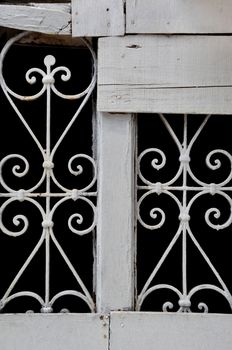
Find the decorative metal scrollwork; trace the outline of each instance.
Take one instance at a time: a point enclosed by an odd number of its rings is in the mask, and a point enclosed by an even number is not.
[[[60,183],[56,177],[54,167],[54,157],[59,147],[80,114],[90,97],[96,84],[96,59],[94,51],[88,42],[83,39],[82,40],[92,56],[93,70],[91,81],[85,89],[73,95],[67,95],[57,89],[56,83],[59,76],[64,83],[71,78],[71,71],[65,66],[55,67],[56,61],[54,55],[47,55],[44,59],[45,69],[37,68],[32,68],[27,71],[25,76],[27,83],[32,85],[41,80],[42,88],[35,94],[28,96],[21,95],[11,89],[7,84],[3,75],[3,67],[8,52],[12,45],[29,33],[21,33],[7,42],[2,50],[0,57],[0,81],[2,89],[11,106],[29,134],[41,155],[42,160],[41,175],[39,181],[29,188],[17,189],[8,184],[8,180],[4,175],[4,170],[7,163],[13,164],[11,169],[12,175],[19,178],[28,174],[30,166],[29,162],[23,154],[11,154],[4,157],[0,163],[0,183],[5,192],[0,194],[4,201],[0,209],[0,227],[2,234],[15,237],[24,235],[29,230],[30,224],[28,218],[23,214],[15,215],[11,221],[16,230],[8,229],[4,221],[4,217],[8,208],[14,203],[20,202],[26,202],[38,209],[41,220],[41,236],[1,299],[1,309],[12,300],[16,298],[26,296],[36,299],[41,304],[41,312],[48,313],[53,311],[53,305],[56,300],[67,295],[75,296],[83,300],[93,313],[95,307],[93,299],[57,238],[54,231],[54,215],[56,211],[64,202],[71,201],[87,205],[92,213],[92,221],[87,220],[87,226],[82,227],[86,219],[82,213],[76,212],[69,217],[67,225],[71,232],[81,236],[92,232],[96,224],[96,208],[93,200],[97,195],[95,187],[97,177],[95,160],[87,154],[74,154],[70,159],[67,165],[70,174],[77,177],[84,173],[85,169],[81,161],[88,162],[92,169],[92,177],[86,185],[75,188],[68,188]],[[14,288],[37,253],[44,244],[46,248],[45,261],[45,296],[42,297],[36,293],[28,291],[14,292]],[[17,106],[16,100],[29,101],[39,99],[42,95],[46,95],[46,147],[43,146]],[[75,279],[78,286],[77,290],[64,290],[51,297],[50,292],[50,244],[54,245]],[[52,93],[60,99],[73,100],[78,100],[82,98],[74,114],[68,122],[55,144],[51,147],[51,123]],[[38,198],[45,198],[46,205],[42,205]],[[60,190],[54,194],[52,185],[56,186]],[[41,185],[45,185],[45,192],[38,191]]]
[[[221,149],[214,149],[209,152],[206,157],[205,162],[206,167],[211,171],[220,170],[224,164],[223,161],[227,162],[229,171],[224,172],[225,177],[216,183],[207,183],[194,174],[191,164],[191,153],[193,147],[212,116],[207,115],[195,131],[191,138],[188,133],[188,115],[183,115],[183,139],[180,140],[166,117],[162,113],[158,116],[163,126],[173,141],[179,154],[179,163],[176,171],[173,177],[164,182],[158,182],[152,175],[152,168],[158,172],[165,168],[167,164],[166,154],[160,148],[149,148],[142,151],[138,158],[138,183],[137,187],[139,195],[139,199],[137,205],[138,209],[137,214],[139,223],[147,230],[156,230],[160,228],[165,224],[167,217],[164,209],[158,207],[155,199],[164,194],[173,201],[179,213],[179,224],[158,262],[138,295],[136,309],[140,310],[146,298],[156,291],[169,291],[175,294],[178,300],[178,305],[174,305],[174,303],[169,301],[165,302],[162,306],[163,311],[173,311],[174,307],[180,312],[191,312],[192,298],[198,293],[202,291],[213,291],[223,296],[229,305],[229,309],[232,309],[232,295],[220,274],[199,242],[191,226],[191,209],[199,199],[206,195],[217,196],[226,204],[219,207],[208,208],[204,214],[205,223],[211,229],[219,231],[229,227],[232,222],[232,200],[231,195],[232,163],[232,156],[228,151]],[[170,284],[161,283],[155,284],[156,278],[158,273],[176,244],[182,238],[182,289],[176,287]],[[202,259],[211,272],[215,279],[215,285],[210,283],[200,284],[188,289],[188,277],[187,264],[188,260],[187,251],[187,239],[191,242]],[[198,310],[202,312],[208,312],[209,308],[206,302],[198,302]],[[146,207],[145,203],[151,196],[150,204]],[[222,212],[226,205],[228,206],[227,214]],[[151,171],[146,170],[149,165],[151,167]],[[149,155],[149,161],[145,160]]]

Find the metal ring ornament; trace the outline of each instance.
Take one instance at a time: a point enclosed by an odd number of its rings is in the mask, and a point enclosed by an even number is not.
[[[89,44],[86,39],[80,38],[80,39],[85,45],[89,50],[91,54],[93,62],[93,73],[91,81],[88,87],[83,91],[79,93],[72,95],[67,95],[60,92],[55,88],[55,82],[54,75],[58,72],[63,71],[61,78],[63,81],[67,81],[71,78],[71,74],[70,70],[66,67],[62,66],[58,67],[51,71],[51,67],[55,64],[56,61],[54,56],[50,55],[46,56],[44,60],[44,63],[47,68],[47,72],[45,72],[41,69],[37,68],[32,68],[27,71],[25,76],[26,80],[29,84],[34,84],[37,80],[36,76],[32,75],[33,73],[37,73],[41,75],[43,85],[41,90],[37,93],[33,95],[27,96],[21,95],[17,93],[10,89],[6,83],[4,78],[3,73],[4,60],[8,52],[12,45],[19,41],[26,36],[30,35],[30,32],[23,32],[10,39],[4,46],[0,55],[0,82],[2,86],[4,92],[9,94],[18,99],[24,101],[29,101],[34,100],[40,97],[46,90],[47,84],[50,84],[52,89],[55,94],[62,98],[67,99],[78,99],[84,96],[91,90],[94,88],[96,82],[97,70],[96,57],[95,53],[92,48]]]

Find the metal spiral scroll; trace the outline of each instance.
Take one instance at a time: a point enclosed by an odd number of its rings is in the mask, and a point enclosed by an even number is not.
[[[14,177],[23,177],[29,173],[30,164],[23,154],[9,154],[0,161],[0,183],[6,192],[0,194],[5,200],[0,209],[0,227],[2,234],[14,237],[23,235],[31,228],[28,218],[20,213],[11,219],[15,228],[14,232],[7,228],[4,222],[5,213],[12,203],[17,203],[20,211],[20,202],[27,202],[39,211],[41,218],[42,229],[40,238],[32,251],[20,269],[1,299],[0,304],[1,309],[13,299],[26,296],[36,299],[41,304],[41,312],[48,313],[53,311],[53,303],[61,297],[68,295],[76,296],[84,301],[92,312],[94,311],[94,302],[90,294],[73,265],[55,236],[53,217],[57,208],[67,201],[72,201],[87,205],[92,213],[92,220],[83,230],[83,224],[86,218],[78,212],[71,215],[68,220],[67,225],[71,232],[81,236],[92,232],[96,224],[96,209],[93,200],[97,195],[95,190],[90,191],[95,185],[97,176],[95,160],[87,154],[73,154],[67,165],[70,174],[77,177],[86,170],[78,161],[83,160],[91,165],[93,175],[88,185],[82,188],[67,188],[58,181],[55,175],[53,159],[58,148],[83,109],[90,97],[96,84],[96,59],[94,51],[86,40],[82,40],[92,56],[93,70],[91,81],[84,91],[80,91],[73,95],[67,95],[56,89],[56,73],[61,72],[61,79],[65,82],[71,78],[71,71],[64,66],[54,68],[56,61],[54,56],[48,54],[44,59],[45,69],[32,68],[27,71],[25,77],[27,83],[34,84],[40,78],[43,87],[35,95],[24,96],[12,91],[5,81],[3,74],[3,66],[7,53],[13,44],[30,33],[24,32],[9,40],[2,50],[0,57],[0,81],[2,89],[11,106],[33,140],[42,156],[42,169],[39,181],[31,187],[26,189],[15,189],[8,185],[4,175],[4,166],[10,160],[15,162],[11,170]],[[14,293],[14,288],[21,277],[39,250],[44,244],[46,248],[45,264],[46,268],[45,275],[45,293],[43,297],[31,291],[25,291]],[[46,148],[43,147],[38,139],[18,108],[14,100],[31,101],[39,98],[46,93]],[[65,290],[60,292],[52,297],[50,295],[50,244],[54,244],[76,281],[78,290]],[[59,137],[55,145],[51,148],[51,97],[52,93],[62,99],[77,100],[83,98],[76,111]],[[60,193],[51,193],[51,181],[57,186]],[[46,199],[46,209],[37,201],[38,196]],[[43,183],[47,188],[44,193],[36,192]],[[51,198],[57,198],[56,202],[52,207]]]
[[[222,223],[222,213],[220,209],[213,207],[208,209],[205,213],[205,222],[211,228],[218,231],[227,228],[232,222],[232,199],[230,193],[232,189],[230,184],[232,177],[232,155],[227,151],[220,149],[214,149],[206,156],[205,163],[208,168],[213,171],[220,169],[223,165],[225,159],[229,165],[229,170],[226,177],[221,181],[217,183],[207,183],[196,177],[191,167],[191,151],[194,144],[211,116],[207,115],[191,139],[188,141],[188,128],[187,126],[188,118],[187,114],[183,116],[183,140],[179,140],[171,126],[164,115],[160,113],[159,117],[177,147],[179,154],[179,164],[175,175],[170,179],[164,183],[153,181],[151,173],[144,175],[143,171],[145,158],[150,159],[150,168],[158,171],[167,165],[165,153],[161,150],[156,148],[150,148],[143,151],[138,158],[138,174],[139,184],[137,185],[138,193],[142,193],[139,197],[137,205],[138,210],[137,213],[139,223],[147,230],[156,230],[163,226],[166,220],[165,210],[157,207],[154,196],[166,195],[174,202],[178,209],[179,215],[179,224],[178,228],[143,287],[138,296],[136,308],[140,310],[146,298],[153,293],[158,291],[167,290],[173,293],[179,301],[177,306],[179,312],[191,312],[191,298],[197,293],[204,290],[216,292],[223,296],[228,303],[230,309],[232,310],[232,296],[221,276],[197,240],[190,226],[190,211],[193,205],[201,197],[209,194],[213,196],[216,194],[222,198],[227,205],[230,211],[226,219]],[[208,267],[214,275],[217,281],[218,285],[210,284],[200,284],[188,291],[187,278],[187,237],[192,241],[196,249],[201,255]],[[175,286],[168,284],[154,284],[156,276],[180,237],[182,240],[182,290],[177,289]],[[171,301],[167,301],[162,306],[163,311],[172,311],[175,305]],[[205,302],[200,302],[197,309],[201,312],[209,312],[208,306]],[[154,203],[153,207],[148,209],[149,215],[144,212],[143,205],[146,209],[146,201],[153,196],[149,203]],[[194,181],[195,185],[188,186],[188,178]],[[192,193],[191,200],[187,195],[188,191]],[[182,199],[176,195],[181,193]]]

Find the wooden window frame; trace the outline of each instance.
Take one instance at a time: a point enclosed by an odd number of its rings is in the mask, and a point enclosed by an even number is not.
[[[67,350],[88,348],[96,350],[141,349],[152,350],[156,341],[161,350],[169,350],[170,346],[185,350],[187,344],[192,344],[192,348],[199,350],[203,344],[205,350],[216,348],[230,350],[232,345],[231,329],[232,321],[231,315],[187,315],[129,312],[133,310],[134,296],[134,257],[135,253],[134,210],[134,185],[133,181],[134,167],[135,132],[136,127],[134,113],[145,112],[174,112],[172,103],[169,110],[164,110],[162,104],[157,111],[155,95],[150,96],[152,89],[140,89],[139,96],[133,97],[127,88],[117,82],[117,69],[127,70],[123,62],[126,49],[136,55],[139,51],[142,58],[141,36],[134,38],[109,38],[108,40],[119,40],[116,46],[124,45],[120,54],[119,67],[113,66],[113,77],[111,82],[104,80],[107,72],[107,59],[114,56],[112,51],[106,54],[107,38],[99,39],[99,45],[98,112],[97,120],[98,136],[98,165],[99,179],[97,257],[97,279],[96,294],[97,314],[55,315],[0,315],[0,345],[4,343],[4,350],[10,350],[20,342],[23,350],[30,350],[33,344],[38,344],[38,349],[52,349],[55,344],[61,345],[63,340],[53,329],[68,326],[69,336],[64,345]],[[99,1],[99,6],[92,0],[88,9],[84,0],[79,2],[72,0],[72,12],[67,4],[46,5],[42,4],[26,6],[0,4],[0,25],[10,28],[53,34],[60,34],[76,36],[101,36],[124,35],[125,31],[124,0]],[[231,113],[231,86],[218,86],[215,95],[222,99],[217,101],[217,106],[222,106],[218,113]],[[93,13],[104,14],[103,27]],[[127,25],[127,32],[139,33],[139,29],[133,30]],[[193,86],[195,94],[199,92],[197,83]],[[183,106],[184,113],[195,112]],[[19,19],[22,12],[26,15],[27,20]],[[229,39],[223,38],[226,49]],[[192,107],[199,97],[196,96],[192,102]],[[143,104],[141,109],[138,102],[142,98]],[[231,32],[230,26],[222,32]],[[149,32],[154,33],[157,29],[152,28]],[[123,94],[119,88],[126,88]],[[166,343],[169,336],[172,343]],[[42,19],[43,26],[37,22]],[[105,44],[105,51],[100,52]],[[43,336],[45,343],[40,341]],[[180,113],[183,109],[174,111]],[[127,0],[127,7],[131,3]],[[220,100],[226,103],[220,104]],[[35,328],[39,331],[34,333]],[[129,103],[135,101],[134,105]],[[196,341],[196,331],[198,336]]]

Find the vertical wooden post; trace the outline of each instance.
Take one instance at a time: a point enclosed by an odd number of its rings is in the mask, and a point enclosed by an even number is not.
[[[129,114],[120,114],[98,113],[98,217],[97,240],[97,279],[96,290],[97,312],[108,312],[111,310],[129,310],[133,308],[134,292],[134,137],[134,117]]]

